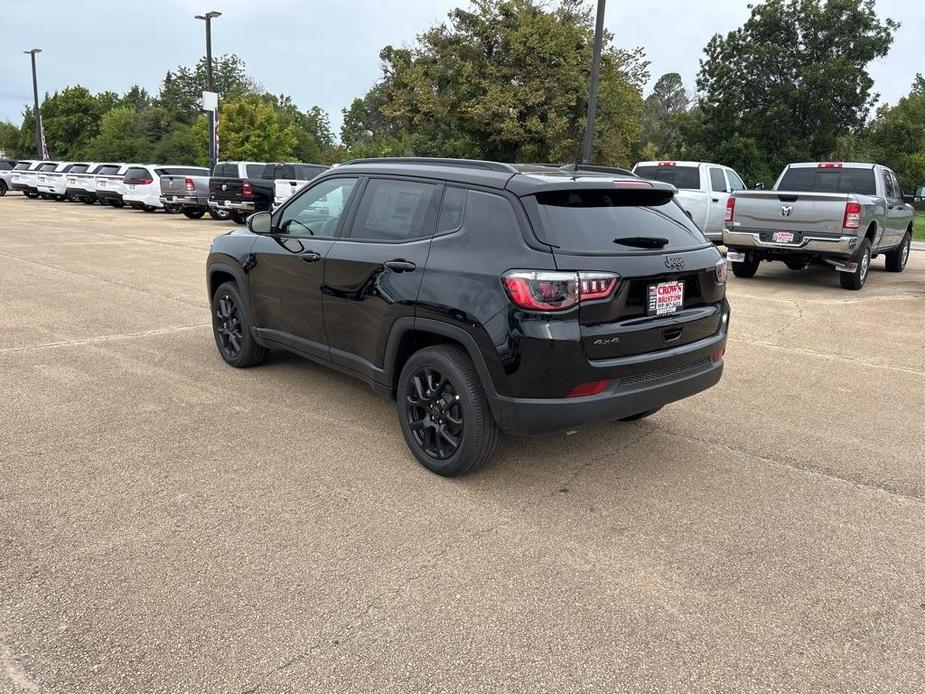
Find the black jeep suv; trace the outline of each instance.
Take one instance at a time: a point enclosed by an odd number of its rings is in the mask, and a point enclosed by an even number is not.
[[[431,471],[452,476],[478,468],[493,456],[501,430],[532,432],[570,429],[589,422],[638,419],[714,385],[721,378],[729,315],[725,294],[726,262],[674,200],[674,186],[613,173],[463,160],[419,159],[354,160],[324,173],[273,213],[252,214],[246,228],[215,238],[206,265],[216,344],[223,359],[235,367],[261,364],[270,348],[284,348],[361,378],[382,394],[396,400],[401,430],[414,456]]]

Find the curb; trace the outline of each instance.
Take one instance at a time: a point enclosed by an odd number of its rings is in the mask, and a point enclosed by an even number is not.
[[[925,251],[925,242],[912,242],[911,245],[911,250],[918,251]]]

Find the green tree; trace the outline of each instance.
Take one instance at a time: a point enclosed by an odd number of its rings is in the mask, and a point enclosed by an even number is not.
[[[206,70],[206,58],[201,58],[193,69],[182,66],[166,74],[156,101],[174,117],[190,122],[196,118],[201,109],[201,96],[207,85]],[[244,62],[234,53],[213,58],[213,82],[215,90],[221,99],[233,98],[257,91],[255,84],[247,75]]]
[[[877,17],[873,0],[769,0],[754,7],[746,24],[724,36],[715,35],[707,45],[698,78],[700,117],[687,127],[690,148],[710,154],[706,157],[737,168],[746,178],[772,178],[790,161],[826,158],[838,147],[840,137],[861,128],[877,95],[872,92],[873,81],[866,68],[872,60],[887,54],[898,23]]]
[[[342,136],[353,154],[370,147],[381,152],[398,149],[401,154],[464,156],[515,161],[571,161],[577,156],[583,135],[593,32],[592,8],[582,0],[560,0],[553,6],[538,0],[473,0],[472,10],[456,9],[449,13],[448,21],[423,32],[413,48],[385,47],[380,54],[383,65],[383,80],[361,101],[356,101],[346,111]],[[605,38],[594,152],[596,162],[630,164],[641,130],[641,86],[647,77],[647,64],[639,53],[616,50],[609,33]]]
[[[4,120],[0,122],[0,151],[6,157],[16,158],[22,155],[19,149],[20,129],[12,123]]]
[[[225,102],[220,109],[220,147],[223,158],[263,161],[277,161],[292,160],[299,137],[298,129],[282,110],[278,108],[273,97],[253,94],[239,97]]]
[[[899,100],[895,106],[885,106],[880,109],[871,125],[866,143],[875,161],[890,166],[897,175],[905,191],[912,192],[925,183],[925,78],[919,73],[909,94]]]
[[[153,146],[141,133],[140,113],[129,107],[120,105],[103,116],[100,126],[100,132],[89,145],[88,153],[91,158],[97,161],[143,162],[150,160]]]
[[[681,126],[691,103],[691,99],[684,87],[680,73],[668,73],[661,76],[654,85],[652,93],[645,99],[643,111],[643,130],[642,135],[643,157],[647,159],[666,158],[677,158],[681,145]]]

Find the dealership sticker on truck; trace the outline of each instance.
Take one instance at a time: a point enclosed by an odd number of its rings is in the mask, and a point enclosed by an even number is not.
[[[795,237],[793,232],[782,231],[778,231],[773,233],[772,237],[772,241],[776,243],[792,243]]]
[[[665,282],[649,286],[648,291],[648,314],[660,316],[673,313],[683,306],[683,282],[677,281],[672,282]]]

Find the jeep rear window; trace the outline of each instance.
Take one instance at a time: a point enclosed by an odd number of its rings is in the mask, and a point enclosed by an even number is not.
[[[13,170],[21,171],[22,170],[28,170],[31,165],[31,162],[19,162],[14,166]]]
[[[668,183],[679,189],[700,190],[700,175],[698,167],[688,166],[640,166],[635,168],[634,173],[641,178],[660,181]]]
[[[100,175],[114,175],[118,173],[120,167],[116,165],[104,165],[97,167],[94,173]]]
[[[876,196],[876,183],[873,169],[849,168],[822,168],[801,167],[788,169],[775,190],[781,191],[835,193],[851,193],[872,196]]]
[[[131,167],[124,173],[124,180],[146,180],[152,177],[147,169],[142,167]]]
[[[685,247],[695,247],[707,242],[704,236],[667,191],[615,191],[602,189],[552,191],[535,195],[542,220],[540,236],[548,243],[564,251],[583,253],[622,253],[638,251],[652,251],[652,247],[618,244],[617,239],[652,239],[665,241],[659,248],[676,250]]]
[[[250,164],[246,166],[246,176],[249,178],[259,178],[264,177],[264,173],[268,167],[263,164]]]

